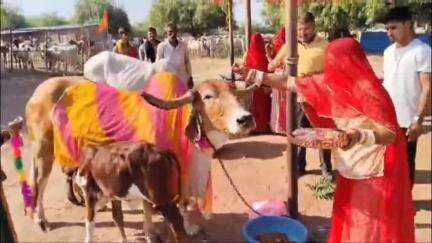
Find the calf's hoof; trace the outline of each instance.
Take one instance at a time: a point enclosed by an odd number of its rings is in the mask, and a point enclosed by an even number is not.
[[[37,223],[42,231],[46,233],[46,232],[50,230],[50,228],[49,224],[47,220],[39,220]]]

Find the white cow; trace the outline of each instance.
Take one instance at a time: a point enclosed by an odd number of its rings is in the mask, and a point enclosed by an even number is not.
[[[66,72],[68,71],[68,67],[69,65],[76,69],[78,69],[80,60],[81,58],[79,54],[79,49],[77,45],[65,44],[57,44],[59,45],[55,45],[48,47],[46,55],[47,60],[51,67],[55,66],[60,62],[62,62],[64,66],[64,71]]]

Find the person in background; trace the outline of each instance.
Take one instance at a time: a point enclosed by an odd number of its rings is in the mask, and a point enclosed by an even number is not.
[[[141,44],[139,48],[139,52],[140,60],[149,62],[153,63],[156,61],[156,57],[157,47],[158,46],[160,42],[157,38],[157,32],[155,28],[153,27],[149,27],[147,35],[147,39]]]
[[[297,76],[300,77],[310,76],[310,75],[323,72],[324,66],[324,55],[328,42],[323,38],[317,35],[315,25],[315,17],[309,12],[307,12],[300,17],[298,23],[298,54],[299,56],[297,70]],[[297,125],[302,128],[308,128],[312,126],[303,110],[303,100],[299,96],[297,100],[296,114],[298,118]],[[321,165],[321,171],[324,176],[328,176],[332,170],[331,157],[330,151],[323,150],[320,155]],[[268,70],[272,71],[281,66],[286,58],[288,45],[283,45],[281,49],[273,60],[269,63]],[[298,149],[298,173],[301,175],[306,173],[306,149],[301,147]],[[287,104],[283,103],[279,107],[284,110]],[[285,112],[280,112],[282,116],[287,117]],[[286,123],[286,119],[280,119],[280,122]]]
[[[384,80],[383,84],[390,96],[395,106],[399,125],[405,133],[408,140],[407,147],[409,168],[411,184],[414,184],[416,150],[418,137],[422,134],[422,123],[427,111],[427,106],[431,91],[431,47],[417,39],[414,30],[412,15],[408,7],[396,7],[389,10],[383,21],[389,37],[394,43],[387,48],[384,52]]]
[[[188,49],[186,43],[178,39],[177,34],[177,29],[176,25],[170,23],[166,26],[165,31],[168,38],[162,42],[158,45],[157,50],[156,60],[165,59],[171,64],[182,81],[186,83],[189,89],[193,88],[193,81],[192,74],[191,65],[188,53]]]
[[[129,40],[129,32],[126,28],[122,27],[121,26],[118,30],[119,36],[120,38],[116,43],[113,51],[116,53],[126,55],[131,57],[138,58],[138,54],[137,50],[133,47]]]

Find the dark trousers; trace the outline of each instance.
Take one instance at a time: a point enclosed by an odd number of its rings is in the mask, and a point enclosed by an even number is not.
[[[311,128],[311,125],[300,104],[297,103],[296,107],[297,125],[298,127],[303,128]],[[298,166],[298,170],[304,170],[306,167],[306,148],[302,147],[298,147],[297,156]],[[323,150],[323,156],[324,164],[320,165],[322,170],[327,170],[325,171],[329,172],[332,170],[331,157],[331,151],[329,150]]]
[[[409,171],[409,177],[412,185],[414,184],[415,170],[415,163],[417,144],[417,140],[414,141],[408,142],[407,143],[407,152]],[[402,128],[405,134],[407,130],[406,128]]]

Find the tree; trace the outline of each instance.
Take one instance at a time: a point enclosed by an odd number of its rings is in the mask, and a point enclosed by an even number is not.
[[[112,6],[111,1],[107,0],[76,0],[74,18],[76,22],[80,24],[89,23],[99,23],[103,15],[103,12],[107,9],[109,17],[108,29],[108,33],[115,35],[117,35],[118,28],[121,26],[127,28],[125,29],[131,30],[131,26],[128,17],[127,13],[121,8],[116,7]]]
[[[180,31],[190,33],[194,36],[198,36],[207,30],[223,26],[226,26],[226,15],[222,7],[217,5],[209,4],[208,0],[159,0],[153,4],[150,14],[146,21],[137,25],[142,27],[153,26],[159,29],[163,29],[167,23],[171,22],[176,23]]]
[[[268,28],[270,31],[275,32],[284,24],[283,13],[284,10],[283,5],[275,2],[270,3],[266,1],[265,3],[264,1],[263,7],[261,11],[261,14],[264,19],[264,26]]]
[[[96,23],[102,18],[102,14],[104,10],[110,6],[110,1],[108,0],[77,0],[75,1],[74,10],[74,21],[80,24],[88,23],[89,22]]]
[[[1,13],[0,20],[0,28],[2,29],[15,28],[20,28],[27,27],[27,24],[24,16],[20,13],[18,9],[12,8],[8,6],[3,3],[1,3],[0,8],[0,15]]]
[[[50,26],[64,25],[69,23],[67,20],[61,17],[60,17],[55,13],[48,13],[40,16],[32,17],[27,18],[27,22],[29,26],[35,27]]]

